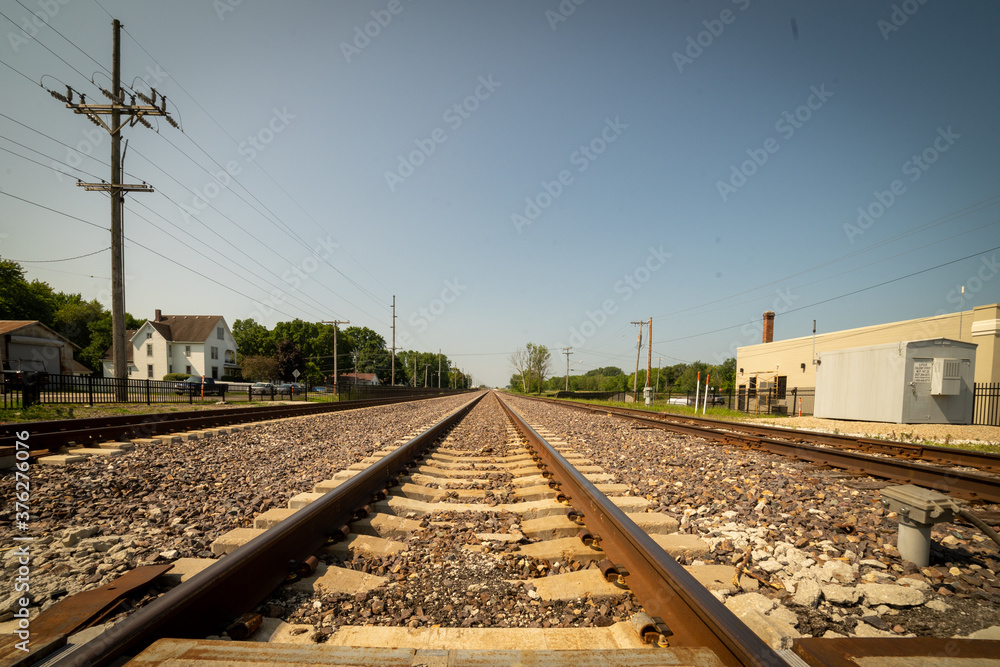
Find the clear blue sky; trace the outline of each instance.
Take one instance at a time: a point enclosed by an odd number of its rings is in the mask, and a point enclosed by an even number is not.
[[[111,15],[123,21],[123,81],[141,91],[156,86],[183,127],[128,128],[128,182],[148,181],[157,192],[128,196],[126,219],[126,309],[133,314],[221,314],[230,322],[251,316],[269,327],[284,319],[349,320],[390,337],[390,301],[396,295],[399,346],[443,351],[479,382],[503,386],[509,378],[508,353],[530,341],[550,346],[557,375],[566,367],[557,347],[573,345],[574,371],[634,364],[635,321],[654,317],[654,359],[718,362],[759,339],[760,314],[776,309],[776,339],[807,335],[815,318],[820,332],[955,311],[959,286],[966,285],[966,307],[1000,301],[996,246],[1000,246],[1000,92],[1000,5],[994,2],[762,2],[758,0],[687,2],[374,0],[370,2],[126,2],[122,0],[0,0],[0,193],[0,256],[22,261],[28,276],[109,304],[108,198],[76,187],[74,181],[109,178],[109,139],[38,86],[74,89],[99,102],[111,60]],[[96,160],[73,153],[52,139],[94,154]],[[52,163],[75,178],[58,177]]]

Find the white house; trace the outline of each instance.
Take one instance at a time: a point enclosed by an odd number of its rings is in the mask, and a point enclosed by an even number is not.
[[[184,373],[220,379],[225,375],[235,374],[239,369],[236,360],[237,344],[228,325],[222,316],[186,316],[164,315],[157,309],[153,320],[148,320],[138,330],[125,332],[130,343],[126,351],[129,378],[161,380],[167,373]],[[113,376],[114,365],[110,348],[103,359],[104,376]]]

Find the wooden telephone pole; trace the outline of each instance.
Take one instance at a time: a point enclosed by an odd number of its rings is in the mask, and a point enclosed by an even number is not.
[[[113,52],[112,91],[101,89],[103,94],[110,99],[110,104],[87,104],[85,95],[80,94],[79,102],[74,102],[74,91],[68,86],[66,95],[50,90],[52,96],[64,102],[74,113],[87,116],[90,121],[109,132],[111,139],[111,182],[76,183],[88,191],[109,192],[111,203],[112,307],[112,343],[114,366],[114,378],[127,379],[125,304],[123,280],[124,269],[123,240],[123,205],[125,192],[152,192],[153,188],[144,182],[140,185],[122,183],[121,131],[127,123],[132,128],[137,122],[150,129],[146,116],[162,116],[172,127],[179,127],[166,111],[166,98],[160,95],[152,87],[150,97],[137,91],[126,105],[121,84],[120,23],[116,18],[113,22]],[[126,390],[123,383],[116,392],[122,396]],[[147,104],[136,104],[136,95]],[[104,120],[102,116],[110,116],[110,124]],[[123,113],[127,120],[122,121]]]

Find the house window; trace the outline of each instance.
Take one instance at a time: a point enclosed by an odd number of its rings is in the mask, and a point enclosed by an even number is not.
[[[218,348],[216,347],[211,347],[211,359],[218,359]]]
[[[190,345],[186,345],[185,348],[185,354],[186,356],[190,356],[191,354],[191,347]]]
[[[153,348],[152,344],[147,344],[146,348],[147,356],[152,358],[153,354]]]
[[[218,379],[218,367],[213,365],[212,370],[212,378],[214,379]]]
[[[192,366],[188,365],[186,367],[186,372],[189,376],[192,372],[191,367]]]
[[[219,326],[221,327],[217,327],[217,338],[220,340],[224,340],[224,331],[223,327]]]
[[[786,398],[787,384],[787,376],[778,376],[776,386],[776,399],[782,400]]]
[[[147,340],[152,338],[152,334],[151,332],[147,332],[146,334],[146,338]]]
[[[150,378],[154,378],[153,374],[154,370],[153,369],[153,365],[149,364],[151,365],[147,365],[147,377]]]

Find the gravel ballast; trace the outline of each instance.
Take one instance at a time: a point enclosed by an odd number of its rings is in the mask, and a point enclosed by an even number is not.
[[[579,451],[655,505],[650,510],[667,514],[679,520],[682,532],[698,535],[712,546],[710,554],[693,561],[734,566],[745,560],[752,575],[742,574],[738,593],[721,597],[745,619],[757,613],[786,624],[788,636],[964,636],[1000,624],[1000,557],[997,545],[969,524],[936,524],[929,568],[919,568],[901,559],[895,546],[898,526],[895,515],[882,508],[879,491],[890,483],[758,452],[711,444],[701,439],[647,428],[608,416],[585,415],[576,410],[510,397],[509,401],[528,421],[560,434]],[[750,611],[745,611],[749,594],[767,599]],[[998,506],[977,506],[974,511],[996,513]]]

